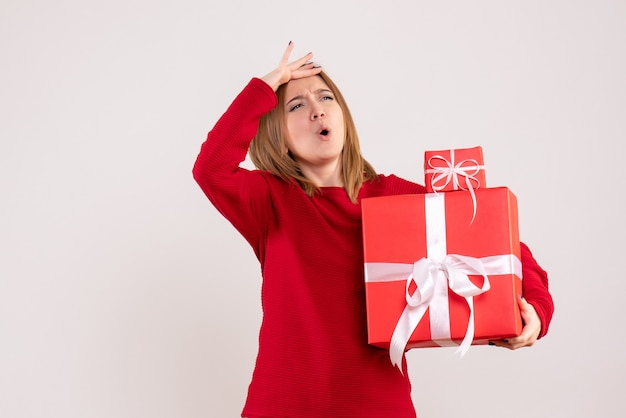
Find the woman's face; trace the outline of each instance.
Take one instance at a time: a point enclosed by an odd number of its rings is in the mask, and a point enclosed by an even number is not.
[[[295,158],[304,174],[307,175],[307,170],[332,170],[341,171],[341,154],[344,146],[345,132],[343,113],[331,90],[318,75],[305,78],[290,81],[286,86],[284,107],[286,128],[287,132],[286,145],[291,154]]]

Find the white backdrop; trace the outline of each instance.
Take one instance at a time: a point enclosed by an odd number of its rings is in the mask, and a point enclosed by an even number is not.
[[[623,269],[625,228],[623,199],[626,126],[626,2],[619,0],[515,0],[259,1],[139,0],[81,1],[1,0],[0,15],[0,417],[39,418],[237,417],[241,410],[254,363],[260,314],[260,274],[256,259],[244,240],[212,207],[192,179],[191,168],[206,133],[251,76],[261,76],[274,67],[290,39],[296,43],[295,57],[311,50],[346,95],[359,129],[364,155],[379,170],[423,183],[422,162],[424,150],[483,145],[489,186],[508,185],[519,198],[521,235],[550,276],[556,311],[549,335],[531,348],[512,352],[492,347],[473,347],[462,360],[450,349],[415,349],[408,354],[415,401],[420,417],[622,417],[625,376],[623,301],[626,287]]]

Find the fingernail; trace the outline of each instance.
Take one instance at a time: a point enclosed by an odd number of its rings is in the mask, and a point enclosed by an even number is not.
[[[489,340],[488,345],[493,346],[495,346],[495,342],[491,341],[490,342]]]
[[[510,341],[507,339],[502,339],[501,341],[505,343],[508,343]]]
[[[290,40],[288,45],[291,45],[292,43],[292,41]]]

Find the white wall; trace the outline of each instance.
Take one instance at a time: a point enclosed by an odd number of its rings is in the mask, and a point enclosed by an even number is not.
[[[74,1],[2,0],[0,10],[0,416],[38,418],[234,417],[240,414],[254,362],[259,315],[260,268],[247,244],[211,206],[191,177],[191,166],[208,130],[251,76],[260,76],[274,67],[290,39],[296,43],[295,57],[311,51],[344,91],[359,128],[364,153],[378,170],[422,182],[422,158],[424,150],[483,145],[490,186],[508,185],[519,198],[521,234],[549,275],[557,309],[549,336],[531,348],[513,352],[492,347],[475,347],[461,360],[448,349],[413,350],[408,355],[419,417],[623,417],[622,396],[625,372],[623,319],[625,227],[623,198],[626,121],[626,3],[619,0],[337,1],[150,1],[146,0]]]

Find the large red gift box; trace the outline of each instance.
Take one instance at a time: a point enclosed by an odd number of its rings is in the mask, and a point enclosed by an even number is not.
[[[478,146],[477,147],[452,149],[436,151],[426,151],[424,157],[425,186],[428,192],[441,192],[482,188],[486,188],[485,169],[484,165],[482,147]]]
[[[460,345],[464,353],[470,344],[486,344],[489,340],[516,336],[521,333],[522,325],[517,299],[522,293],[520,252],[516,197],[507,187],[474,190],[474,197],[467,191],[389,196],[363,199],[362,203],[368,342],[376,347],[389,348],[393,363],[398,364],[404,351],[409,348]]]

